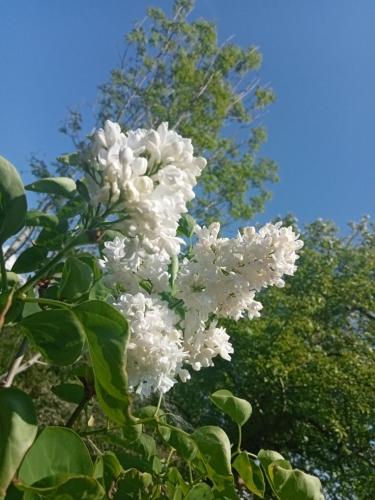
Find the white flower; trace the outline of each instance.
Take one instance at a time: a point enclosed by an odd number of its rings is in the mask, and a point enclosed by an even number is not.
[[[176,236],[179,218],[187,211],[187,203],[194,198],[193,189],[202,170],[206,164],[206,159],[195,156],[190,139],[183,138],[174,131],[168,129],[168,124],[162,123],[157,130],[147,130],[141,129],[124,134],[118,124],[107,121],[104,127],[95,134],[94,151],[97,161],[97,173],[100,179],[97,183],[90,178],[86,179],[93,205],[103,204],[114,207],[128,215],[126,219],[117,225],[117,229],[127,236],[148,240],[150,248],[154,249],[155,253],[164,250],[171,255],[177,255],[183,241]]]
[[[178,291],[177,296],[183,300],[187,308],[188,314],[194,317],[196,322],[188,320],[188,329],[194,330],[197,321],[207,321],[211,314],[238,319],[246,312],[249,318],[259,316],[262,305],[255,300],[255,293],[264,287],[272,285],[284,286],[283,275],[293,275],[296,269],[295,262],[298,257],[296,253],[303,245],[291,228],[281,227],[281,223],[265,225],[258,233],[253,227],[247,228],[234,239],[218,238],[220,226],[216,223],[206,228],[196,228],[198,241],[193,250],[193,258],[182,263],[176,284]]]
[[[165,250],[161,250],[158,254],[151,250],[144,239],[142,246],[138,236],[133,238],[117,237],[112,241],[104,243],[103,258],[99,262],[105,273],[105,281],[110,286],[115,284],[119,284],[129,293],[136,293],[142,290],[141,282],[146,281],[151,281],[153,291],[157,292],[161,292],[167,289],[169,277],[168,272],[168,268],[170,261],[170,256]]]
[[[225,328],[216,326],[216,320],[206,330],[202,327],[187,341],[185,341],[185,347],[189,353],[189,357],[188,362],[194,370],[199,370],[203,367],[214,366],[212,359],[218,355],[229,362],[231,359],[231,355],[234,351]]]
[[[180,318],[163,303],[157,296],[147,297],[141,293],[134,294],[123,294],[114,305],[126,316],[130,324],[130,340],[127,352],[127,367],[130,389],[145,397],[156,391],[162,393],[167,392],[177,381],[176,376],[186,380],[188,376],[182,365],[188,355],[184,350],[182,344],[182,334],[175,326]]]

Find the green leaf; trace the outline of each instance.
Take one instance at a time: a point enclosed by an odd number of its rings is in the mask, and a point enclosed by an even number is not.
[[[128,392],[126,371],[126,350],[129,336],[127,322],[123,315],[110,305],[100,301],[88,301],[75,307],[74,311],[83,326],[88,343],[89,351],[95,378],[95,386],[97,398],[102,409],[107,416],[119,424],[125,424],[130,418],[129,397]]]
[[[143,424],[139,424],[132,422],[126,424],[123,428],[123,433],[124,439],[128,444],[132,444],[139,439],[143,431]]]
[[[124,471],[119,461],[114,453],[110,452],[106,452],[101,455],[98,459],[95,465],[94,477],[98,479],[102,479],[104,484],[105,490],[107,492],[110,490],[113,484]]]
[[[31,246],[19,255],[12,268],[12,271],[16,273],[26,273],[31,272],[38,268],[45,260],[48,253],[48,249],[44,247],[35,246]]]
[[[196,429],[191,435],[197,446],[201,456],[209,472],[210,478],[216,480],[216,475],[226,480],[232,480],[231,463],[231,449],[229,440],[227,435],[221,428],[214,426],[206,426]]]
[[[86,252],[82,253],[80,253],[76,256],[80,261],[85,263],[86,264],[91,268],[93,275],[94,280],[95,282],[101,279],[103,273],[98,262],[98,258],[96,256]]]
[[[52,177],[48,178],[44,178],[36,181],[24,187],[30,191],[45,193],[62,196],[67,198],[71,198],[74,194],[76,190],[76,184],[74,180],[70,178],[66,177]]]
[[[59,216],[59,223],[54,227],[44,227],[40,233],[36,241],[36,246],[46,247],[50,250],[60,251],[63,244],[68,240],[69,236],[69,225],[67,220],[61,219]]]
[[[208,484],[204,483],[198,483],[192,487],[184,498],[184,500],[210,500],[215,498],[213,493],[211,489]]]
[[[56,396],[65,401],[76,404],[80,403],[84,396],[84,388],[82,385],[70,383],[63,383],[56,386],[52,387],[52,391]]]
[[[27,203],[24,189],[22,181],[15,167],[8,161],[4,158],[0,156],[0,244],[18,232],[24,225],[27,208]]]
[[[134,448],[135,448],[143,455],[146,460],[150,460],[156,453],[156,443],[153,437],[148,435],[149,434],[142,433],[139,437],[133,444]]]
[[[185,214],[180,218],[177,233],[178,235],[183,236],[190,238],[193,235],[196,224],[196,222],[193,217],[188,214]]]
[[[85,184],[79,180],[78,180],[76,184],[78,193],[79,193],[82,198],[82,199],[88,203],[90,202],[90,194],[86,185],[87,184]]]
[[[66,474],[58,474],[58,475],[46,478],[42,481],[38,482],[36,486],[26,486],[22,484],[17,485],[19,489],[25,492],[23,499],[26,500],[54,499],[65,500],[78,500],[82,499],[89,500],[103,500],[105,493],[100,483],[93,478],[85,476],[73,476]]]
[[[93,281],[93,275],[90,266],[73,256],[68,256],[64,264],[59,293],[60,298],[73,302],[77,300],[87,293]]]
[[[25,225],[33,227],[38,226],[50,228],[54,228],[60,222],[57,216],[53,214],[49,214],[36,210],[32,210],[27,212],[26,216]]]
[[[67,474],[91,476],[93,472],[93,466],[89,452],[81,438],[73,431],[67,428],[50,426],[43,430],[27,453],[22,463],[18,473],[18,479],[26,485],[31,485],[43,479],[60,474]]]
[[[279,460],[270,464],[268,468],[270,478],[274,491],[280,500],[324,500],[320,480],[316,477],[307,474],[297,469],[292,469],[289,463],[283,460]]]
[[[106,301],[110,295],[111,293],[109,289],[105,286],[102,279],[99,279],[91,288],[89,294],[89,299],[91,300],[95,300]]]
[[[80,157],[79,153],[75,152],[73,153],[68,153],[61,155],[57,158],[57,160],[65,165],[78,166]]]
[[[81,354],[84,342],[84,332],[81,324],[76,315],[70,310],[65,309],[61,310],[54,309],[42,311],[31,315],[23,319],[20,324],[28,338],[35,347],[50,363],[60,365],[68,365],[73,363]]]
[[[36,416],[33,404],[30,398],[23,392],[14,388],[0,388],[0,432],[1,436],[0,457],[0,497],[4,496],[7,488],[16,472],[25,454],[35,439],[37,432],[37,425]]]
[[[250,459],[246,452],[241,452],[236,458],[233,463],[233,467],[238,473],[241,478],[249,491],[257,495],[262,498],[264,497],[265,489],[265,484],[264,477],[262,471],[260,467],[254,460]]]
[[[188,461],[190,461],[194,459],[197,453],[197,447],[193,439],[184,433],[174,429],[170,429],[169,437],[167,441],[169,445],[176,449],[177,453],[183,458]],[[165,429],[169,429],[166,426]],[[158,427],[163,427],[162,425]]]
[[[168,483],[170,483],[171,484],[167,486],[172,486],[174,493],[176,489],[181,492],[181,496],[186,495],[189,489],[189,484],[185,482],[180,472],[177,467],[168,467],[168,471],[167,475],[168,479]],[[174,496],[173,499],[175,498]]]
[[[152,478],[151,474],[145,472],[141,472],[133,468],[127,470],[121,479],[117,482],[117,491],[113,498],[116,500],[132,500],[136,499],[143,500],[147,500],[151,498],[151,494]]]
[[[105,497],[105,493],[98,481],[90,477],[79,476],[70,478],[65,482],[59,485],[50,495],[45,497],[46,498],[51,500],[55,499],[68,500],[76,500],[80,499],[91,500],[103,500]]]
[[[269,482],[272,484],[272,482],[269,475],[269,467],[271,463],[279,460],[284,460],[284,457],[276,451],[268,450],[261,449],[258,454],[258,458],[263,468],[265,474]]]
[[[219,390],[212,394],[210,398],[213,403],[236,423],[241,426],[250,418],[252,412],[252,408],[250,403],[246,400],[235,397],[230,391],[223,389]]]

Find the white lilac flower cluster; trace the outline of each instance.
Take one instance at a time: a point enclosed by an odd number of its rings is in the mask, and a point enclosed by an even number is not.
[[[194,198],[193,189],[202,170],[206,165],[206,160],[201,157],[194,157],[191,139],[185,139],[172,130],[168,130],[168,125],[163,123],[155,130],[138,129],[124,134],[117,123],[106,121],[104,129],[99,130],[95,136],[95,151],[97,159],[97,169],[100,176],[99,184],[89,180],[89,189],[94,205],[100,203],[126,213],[126,219],[116,227],[128,237],[138,237],[146,251],[153,253],[159,253],[161,249],[171,255],[179,254],[181,241],[176,235],[179,220],[182,214],[187,212],[187,203]]]
[[[251,318],[259,316],[262,305],[254,299],[257,291],[271,285],[284,286],[283,275],[293,275],[296,269],[297,252],[303,245],[290,227],[268,224],[258,231],[249,226],[233,239],[219,237],[220,224],[194,228],[197,240],[188,258],[181,256],[180,249],[183,242],[177,235],[178,221],[187,210],[187,203],[194,198],[193,188],[206,163],[204,159],[195,157],[190,140],[183,138],[163,124],[156,130],[137,130],[123,134],[118,124],[106,122],[104,130],[99,130],[95,136],[95,150],[98,171],[101,177],[100,184],[88,183],[94,206],[100,204],[124,215],[125,219],[115,227],[124,235],[106,243],[101,262],[108,283],[119,286],[125,292],[116,297],[113,303],[129,319],[131,338],[127,354],[127,369],[131,389],[145,397],[154,392],[166,393],[179,379],[185,381],[190,378],[189,367],[196,370],[213,365],[213,359],[217,356],[230,361],[233,348],[226,330],[217,323],[217,318],[226,317],[237,319],[245,315]],[[179,271],[172,289],[170,283],[170,263],[179,255]]]

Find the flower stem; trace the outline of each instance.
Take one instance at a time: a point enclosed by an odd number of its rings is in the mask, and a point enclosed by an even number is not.
[[[52,299],[35,298],[29,297],[25,297],[21,295],[22,296],[18,296],[19,299],[26,303],[36,303],[44,305],[48,305],[56,307],[62,307],[60,308],[70,309],[72,306],[61,301]]]
[[[238,439],[237,452],[240,453],[241,451],[242,435],[242,430],[241,425],[237,424],[238,426]]]

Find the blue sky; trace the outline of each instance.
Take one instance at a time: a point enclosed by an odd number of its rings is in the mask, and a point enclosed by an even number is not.
[[[271,84],[279,99],[261,119],[269,130],[269,140],[262,153],[278,162],[281,182],[273,188],[273,198],[257,221],[263,221],[292,211],[303,224],[320,217],[334,220],[342,229],[348,220],[358,220],[365,212],[374,216],[375,72],[375,0],[198,0],[194,16],[202,16],[216,21],[221,41],[234,34],[236,43],[243,45],[257,44],[265,57],[260,74],[262,81]],[[30,154],[35,153],[47,160],[71,149],[71,143],[57,131],[69,108],[89,106],[94,100],[97,86],[107,79],[110,69],[116,65],[123,47],[123,36],[133,23],[143,17],[147,6],[155,5],[168,9],[172,2],[168,0],[78,0],[15,0],[0,3],[0,154],[10,159],[21,171],[25,181],[31,181],[27,166]]]

